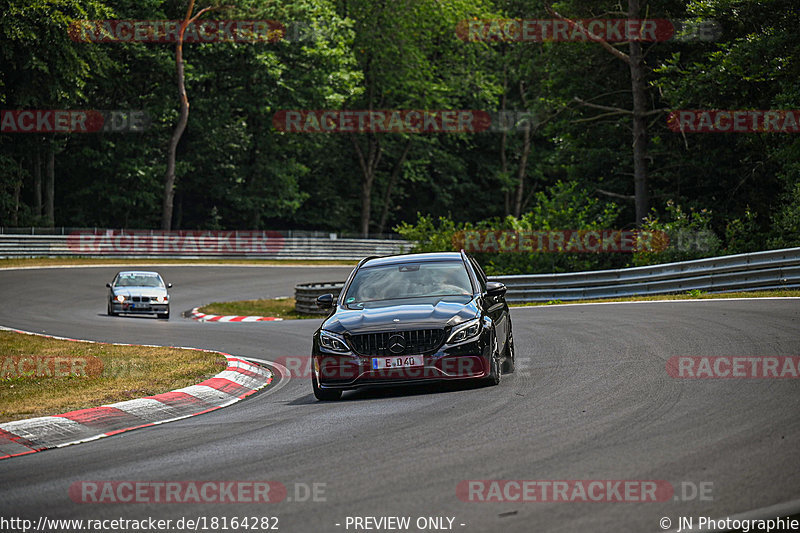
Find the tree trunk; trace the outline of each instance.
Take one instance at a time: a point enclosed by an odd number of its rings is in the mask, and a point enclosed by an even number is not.
[[[402,171],[402,167],[406,158],[412,142],[408,140],[401,155],[397,161],[390,176],[384,196],[383,208],[378,226],[377,234],[382,234],[384,231],[387,218],[391,203],[391,195],[396,182]]]
[[[14,186],[13,196],[14,200],[13,204],[13,210],[11,214],[11,225],[17,228],[19,217],[18,219],[20,204],[20,195],[22,183],[23,170],[22,167],[22,161],[20,161],[18,171],[18,178],[15,183]]]
[[[176,64],[180,109],[179,121],[171,137],[169,147],[166,173],[164,179],[161,228],[169,231],[172,227],[176,158],[177,147],[188,122],[189,108],[188,98],[185,87],[185,77],[183,57],[183,43],[186,27],[211,8],[205,8],[192,18],[195,0],[190,0],[186,15],[180,29],[176,46]]]
[[[48,144],[47,164],[44,187],[45,191],[45,224],[49,227],[54,227],[54,167],[55,145],[54,141],[52,139]]]
[[[501,172],[504,182],[507,175],[507,161],[506,150],[508,133],[505,118],[507,91],[507,68],[504,57],[503,76],[503,89],[501,98],[500,115],[502,118],[500,144],[499,154],[500,156]],[[508,217],[511,213],[510,200],[511,194],[510,190],[505,187],[505,183],[503,183],[504,187],[504,216]]]
[[[527,163],[531,149],[531,136],[532,130],[531,119],[527,114],[524,120],[523,139],[523,145],[517,175],[517,184],[514,207],[514,216],[518,218],[520,217],[523,205],[525,179],[527,174]],[[523,81],[520,81],[519,86],[520,99],[526,112],[528,108],[527,98],[525,96],[525,85]]]
[[[174,219],[175,221],[171,228],[174,230],[178,230],[182,229],[183,203],[183,195],[179,193],[176,197],[176,201],[177,205],[175,211]]]
[[[351,139],[355,149],[358,159],[359,165],[362,171],[361,190],[361,206],[360,231],[363,238],[369,237],[369,225],[371,217],[371,197],[375,174],[382,155],[382,150],[379,139],[375,138],[374,134],[368,134],[368,150],[366,158],[355,134],[351,134]]]
[[[649,194],[647,184],[648,179],[647,164],[647,104],[644,63],[641,41],[629,40],[629,54],[627,55],[598,36],[589,34],[586,29],[582,29],[583,34],[588,35],[608,52],[628,64],[631,76],[631,84],[633,99],[632,115],[633,119],[633,140],[634,186],[635,216],[637,225],[641,225],[649,210]],[[639,20],[641,15],[640,0],[628,0],[628,18]],[[575,23],[555,12],[552,7],[551,2],[546,2],[545,7],[548,12],[561,20],[567,21],[574,28]]]
[[[180,105],[180,114],[178,123],[170,139],[166,172],[164,182],[161,229],[170,231],[172,224],[175,178],[176,157],[177,147],[188,122],[189,106],[188,99],[185,88],[184,69],[182,54],[182,40],[183,35],[182,31],[176,48],[176,58]]]
[[[524,195],[524,185],[527,172],[527,163],[531,148],[531,128],[530,121],[526,119],[523,132],[523,146],[518,169],[517,178],[518,182],[516,191],[514,209],[514,216],[519,218],[521,214]]]
[[[40,140],[38,137],[35,142],[35,148],[33,158],[33,183],[34,205],[34,214],[38,223],[38,219],[42,214],[42,176],[41,161]]]
[[[633,100],[633,146],[635,214],[637,225],[641,225],[649,210],[649,195],[647,187],[647,125],[646,121],[647,103],[644,75],[642,45],[640,41],[631,40],[629,44],[629,62]],[[628,19],[640,19],[640,5],[639,0],[628,0]]]

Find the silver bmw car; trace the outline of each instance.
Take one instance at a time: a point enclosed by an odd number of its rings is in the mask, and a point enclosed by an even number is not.
[[[114,317],[121,313],[138,314],[155,314],[160,318],[168,319],[170,314],[168,289],[172,287],[171,283],[166,284],[158,272],[140,271],[122,271],[117,274],[112,282],[105,284],[109,288],[107,314]]]

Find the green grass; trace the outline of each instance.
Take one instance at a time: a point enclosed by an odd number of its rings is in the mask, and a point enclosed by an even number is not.
[[[224,357],[215,353],[177,348],[126,346],[69,341],[0,330],[0,422],[57,414],[161,393],[199,383],[223,370],[227,364]],[[48,363],[39,366],[36,361]]]
[[[22,258],[0,259],[0,268],[19,267],[39,267],[73,265],[86,265],[123,264],[133,266],[141,265],[145,266],[154,265],[188,264],[205,265],[250,265],[269,266],[292,265],[300,266],[307,265],[334,266],[354,266],[358,261],[334,260],[295,260],[291,259],[281,260],[233,259],[162,259],[158,258],[146,259],[102,258],[84,258],[80,257],[68,258]]]
[[[780,297],[800,297],[800,290],[768,290],[762,291],[740,292],[714,293],[712,294],[697,290],[691,290],[686,293],[644,296],[597,299],[588,299],[564,301],[560,300],[553,300],[546,302],[536,302],[521,304],[513,304],[513,307],[517,307],[587,303],[618,302],[653,301],[670,300],[687,300],[712,299]]]
[[[258,316],[262,316],[275,317],[287,319],[302,319],[315,318],[320,319],[323,315],[308,315],[295,312],[295,302],[294,298],[276,298],[274,299],[262,299],[238,301],[226,302],[215,302],[202,307],[198,310],[203,313],[219,315]]]

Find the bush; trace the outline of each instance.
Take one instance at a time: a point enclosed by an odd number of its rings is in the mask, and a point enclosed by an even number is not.
[[[471,230],[506,230],[515,231],[611,229],[621,211],[615,203],[602,203],[597,199],[591,197],[575,183],[558,182],[545,191],[538,192],[534,198],[534,204],[530,211],[518,218],[511,216],[489,219],[476,223],[457,223],[448,217],[435,218],[419,214],[416,224],[404,223],[393,229],[406,239],[415,242],[414,252],[458,251],[452,240],[457,232]],[[628,259],[623,253],[547,253],[493,252],[473,254],[489,275],[579,271],[625,266]]]
[[[721,241],[711,228],[711,212],[705,209],[698,211],[691,209],[687,213],[672,201],[668,201],[666,205],[666,215],[663,220],[658,218],[655,212],[643,222],[642,229],[654,232],[665,232],[669,238],[669,245],[664,251],[638,251],[633,253],[633,265],[639,266],[689,260],[715,256],[720,251]]]
[[[770,247],[776,249],[800,246],[800,182],[797,182],[790,190],[783,205],[773,218],[773,227],[774,235],[769,241]]]
[[[725,229],[726,239],[726,254],[732,254],[745,253],[758,251],[763,249],[764,245],[764,234],[760,232],[757,222],[757,215],[747,207],[743,219],[737,218],[728,222]]]

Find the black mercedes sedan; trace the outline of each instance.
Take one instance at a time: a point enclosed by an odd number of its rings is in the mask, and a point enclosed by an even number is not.
[[[343,391],[365,387],[402,385],[447,380],[480,380],[492,385],[499,384],[502,374],[514,371],[514,347],[509,309],[505,299],[506,287],[501,283],[489,281],[478,263],[463,251],[459,252],[413,254],[367,258],[359,262],[344,284],[338,300],[330,293],[317,298],[318,306],[332,310],[314,335],[312,354],[312,385],[315,398],[325,401],[340,399]]]

